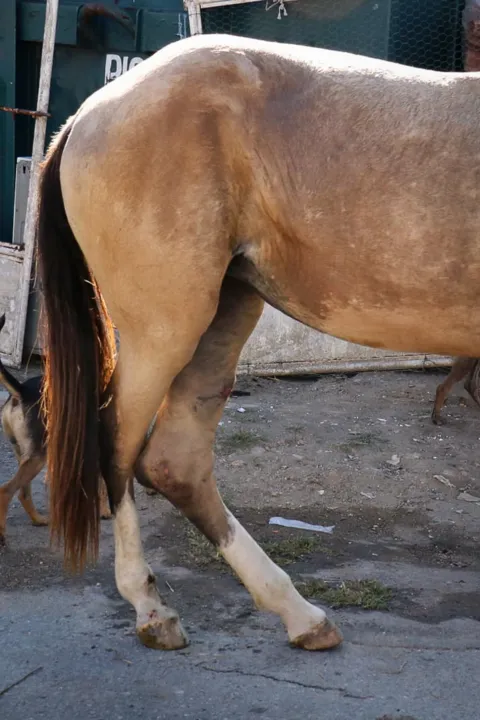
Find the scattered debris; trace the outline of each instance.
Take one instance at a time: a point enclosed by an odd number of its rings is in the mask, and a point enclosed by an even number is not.
[[[335,526],[329,526],[315,525],[292,519],[287,519],[280,517],[272,517],[269,521],[269,525],[280,525],[280,526],[325,533],[330,534],[334,531]]]
[[[399,465],[400,463],[400,458],[398,455],[394,454],[395,455],[392,455],[391,459],[386,461],[386,464],[391,465],[389,466],[395,467]]]
[[[365,492],[361,491],[360,494],[361,495],[369,499],[373,499],[376,497],[376,493],[370,492]]]
[[[473,495],[467,492],[462,492],[457,496],[457,500],[462,500],[466,502],[472,502],[480,504],[480,497],[476,496]]]
[[[239,407],[238,409],[237,407],[237,412],[241,413],[245,413],[245,408],[241,407]]]
[[[455,485],[447,478],[442,475],[433,475],[434,479],[446,486],[450,488],[455,489]]]
[[[114,657],[115,659],[128,665],[133,665],[133,662],[127,659],[123,658],[117,650],[114,650]]]

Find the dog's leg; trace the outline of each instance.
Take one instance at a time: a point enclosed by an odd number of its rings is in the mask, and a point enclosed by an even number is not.
[[[34,506],[31,498],[30,485],[32,481],[44,466],[44,460],[35,456],[21,461],[18,470],[12,479],[0,488],[0,543],[4,542],[6,521],[9,504],[16,492],[20,490],[20,500],[24,508],[34,524],[39,525],[47,524],[47,519],[40,515]]]
[[[18,497],[23,507],[29,516],[34,526],[43,526],[48,525],[48,517],[38,512],[34,505],[31,495],[31,484],[28,484],[21,489]]]

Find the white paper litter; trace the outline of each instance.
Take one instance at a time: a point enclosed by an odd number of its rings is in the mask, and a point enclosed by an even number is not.
[[[334,531],[335,526],[329,526],[315,525],[307,523],[302,521],[287,519],[280,517],[272,517],[269,521],[269,525],[278,525],[282,526],[325,533],[330,534]]]

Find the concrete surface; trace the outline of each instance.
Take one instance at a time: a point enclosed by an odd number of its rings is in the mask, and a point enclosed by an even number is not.
[[[336,526],[332,536],[318,536],[318,547],[306,557],[295,558],[286,568],[294,578],[320,577],[333,583],[353,578],[374,578],[393,589],[393,598],[389,612],[343,609],[328,611],[344,630],[345,645],[330,653],[308,653],[289,648],[280,621],[255,611],[245,589],[207,553],[203,562],[201,547],[178,514],[159,496],[137,495],[146,554],[157,575],[160,590],[179,611],[190,635],[191,644],[184,652],[160,653],[140,647],[133,633],[133,613],[117,594],[113,580],[112,524],[103,522],[100,564],[78,579],[63,575],[60,554],[48,547],[48,529],[31,527],[18,501],[12,503],[7,526],[8,547],[0,552],[0,718],[8,720],[66,719],[233,720],[259,717],[265,720],[469,720],[480,717],[480,582],[478,556],[480,505],[460,499],[462,490],[480,496],[478,473],[478,411],[455,390],[444,412],[447,425],[436,429],[428,420],[438,373],[390,373],[322,377],[310,382],[241,380],[239,386],[251,395],[232,399],[219,429],[217,470],[220,485],[229,504],[256,538],[269,544],[309,534],[267,525],[272,514]],[[0,440],[0,482],[6,481],[16,468],[12,452],[2,436]],[[39,508],[45,507],[45,488],[38,478],[33,492]],[[435,475],[448,479],[451,487],[436,479]]]

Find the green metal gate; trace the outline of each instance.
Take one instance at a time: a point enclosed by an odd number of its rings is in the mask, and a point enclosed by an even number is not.
[[[48,123],[47,136],[51,136],[71,113],[75,112],[84,99],[106,82],[115,78],[163,46],[188,34],[188,17],[180,0],[105,0],[101,3],[80,3],[76,0],[60,0],[49,110],[51,117]],[[0,0],[0,105],[19,108],[32,109],[36,104],[45,12],[45,0]],[[12,230],[15,166],[16,157],[30,156],[32,144],[34,120],[28,117],[0,111],[0,242],[11,242]]]

